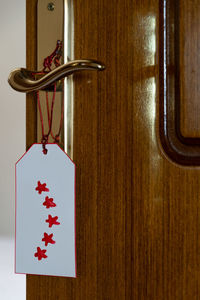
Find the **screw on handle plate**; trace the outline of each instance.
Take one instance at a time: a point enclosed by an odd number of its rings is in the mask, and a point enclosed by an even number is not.
[[[51,3],[48,3],[47,8],[49,11],[54,11],[55,7],[55,4],[53,2],[49,2]]]

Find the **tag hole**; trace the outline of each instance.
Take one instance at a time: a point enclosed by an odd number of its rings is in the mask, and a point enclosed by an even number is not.
[[[43,154],[46,155],[47,155],[48,150],[47,149],[43,149]]]

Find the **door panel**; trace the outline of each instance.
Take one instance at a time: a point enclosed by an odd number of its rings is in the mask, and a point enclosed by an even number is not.
[[[159,24],[159,67],[160,71],[159,78],[159,90],[160,96],[159,100],[160,114],[159,118],[160,122],[160,137],[162,145],[169,157],[176,162],[183,165],[200,166],[200,140],[198,136],[198,106],[199,108],[198,99],[198,41],[197,37],[198,27],[197,17],[199,12],[199,4],[189,1],[185,1],[183,6],[180,1],[166,0],[160,1]],[[193,52],[189,51],[193,46]],[[185,28],[187,23],[187,30]]]
[[[180,96],[182,104],[181,109],[181,132],[184,137],[193,137],[200,138],[200,121],[198,116],[200,112],[199,95],[199,87],[200,71],[198,67],[200,62],[199,53],[198,48],[199,50],[200,42],[199,36],[200,28],[200,3],[198,0],[192,1],[186,0],[178,7],[179,13],[180,26],[179,24],[180,37],[179,39],[181,52],[180,59],[180,80],[181,94]]]
[[[164,134],[162,130],[163,118],[163,90],[162,61],[164,48],[163,33],[163,4],[170,5],[164,1],[151,0],[147,1],[128,0],[110,1],[105,0],[85,1],[78,0],[74,2],[75,16],[75,59],[92,58],[102,60],[106,66],[106,71],[97,74],[88,72],[74,75],[75,89],[74,144],[74,160],[77,167],[76,215],[77,223],[77,279],[27,275],[27,300],[71,299],[81,300],[166,299],[199,299],[200,247],[200,240],[198,236],[200,232],[200,205],[198,200],[200,188],[200,171],[198,167],[180,165],[182,161],[171,156]],[[28,0],[27,5],[27,67],[33,70],[36,66],[36,0]],[[28,95],[27,100],[27,148],[37,139],[36,126],[36,103],[33,95]],[[167,26],[171,26],[172,19],[169,18]],[[184,150],[186,154],[191,152],[188,148]],[[185,90],[193,87],[185,85]],[[194,156],[193,161],[198,161]]]

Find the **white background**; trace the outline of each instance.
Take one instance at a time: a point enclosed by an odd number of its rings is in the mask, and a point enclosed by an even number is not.
[[[15,197],[14,180],[14,165],[25,149],[25,95],[16,92],[9,87],[7,80],[10,71],[15,68],[25,66],[25,0],[0,0],[0,89],[0,167],[0,299],[5,300],[25,300],[25,275],[14,275],[14,201]]]

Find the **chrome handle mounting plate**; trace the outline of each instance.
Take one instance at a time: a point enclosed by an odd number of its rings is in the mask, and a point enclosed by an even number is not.
[[[42,70],[44,58],[54,51],[57,40],[63,41],[63,53],[60,63],[64,64],[68,62],[68,59],[72,60],[74,59],[73,52],[74,54],[73,35],[74,30],[73,17],[73,0],[38,0],[37,9],[37,70]],[[64,91],[60,93],[57,93],[54,109],[54,120],[52,126],[52,132],[58,132],[59,120],[62,109],[62,93],[64,92],[64,118],[63,120],[64,124],[60,139],[64,144],[64,149],[71,158],[73,158],[73,82],[72,78],[64,79]],[[45,102],[46,92],[41,90],[40,95],[42,111],[46,112]],[[37,134],[38,143],[39,141],[40,143],[42,134],[38,109]],[[47,132],[48,122],[47,114],[44,114],[44,123]],[[51,91],[49,97],[51,100]],[[48,141],[53,142],[51,139]]]

